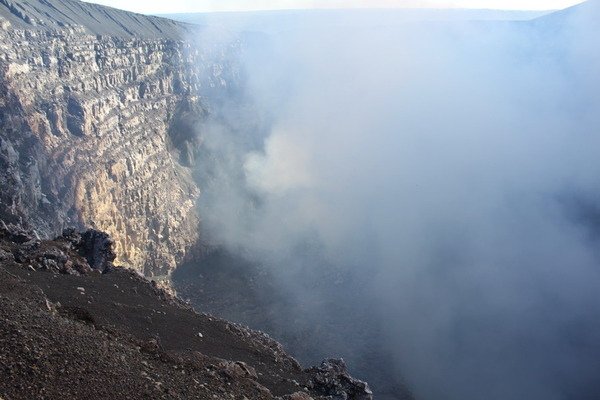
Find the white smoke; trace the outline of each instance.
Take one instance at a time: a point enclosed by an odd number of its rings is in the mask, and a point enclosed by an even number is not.
[[[281,195],[291,190],[305,189],[310,187],[314,179],[310,169],[310,157],[307,150],[298,142],[293,134],[285,133],[274,133],[266,139],[264,154],[257,152],[248,153],[244,165],[247,183],[249,187],[269,195]]]
[[[369,340],[382,342],[395,359],[398,376],[403,375],[420,399],[593,399],[600,391],[595,380],[600,368],[600,324],[597,320],[600,310],[598,234],[600,230],[600,165],[596,151],[600,146],[600,19],[598,3],[589,4],[567,14],[534,24],[480,23],[410,23],[379,29],[299,29],[271,39],[269,50],[246,49],[247,86],[255,107],[252,112],[231,112],[229,122],[202,128],[205,144],[216,155],[208,173],[204,173],[205,194],[202,200],[204,228],[213,240],[273,268],[283,288],[303,304],[317,304],[313,310],[317,318],[330,318],[314,297],[340,303],[373,305],[369,312],[383,329]],[[333,268],[359,288],[353,298],[350,291],[312,292],[313,277],[321,276],[323,268]],[[361,340],[352,336],[352,315],[338,341],[350,341],[358,353]],[[314,251],[298,252],[300,243],[309,243]],[[249,135],[257,140],[239,140]]]

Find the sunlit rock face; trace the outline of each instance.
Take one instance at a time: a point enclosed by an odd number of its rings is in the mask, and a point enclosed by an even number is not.
[[[56,235],[66,226],[89,226],[108,232],[116,241],[117,263],[141,270],[148,276],[166,276],[186,255],[198,240],[198,216],[194,205],[200,191],[191,178],[190,165],[195,142],[192,130],[196,121],[206,115],[211,98],[227,88],[234,75],[227,75],[229,54],[236,51],[235,46],[206,48],[191,40],[195,35],[189,26],[166,20],[111,10],[98,13],[99,6],[65,0],[55,2],[62,14],[44,4],[33,8],[28,1],[0,2],[0,181],[1,187],[0,216],[3,220],[33,227],[42,236]],[[94,20],[84,18],[90,12],[95,15]],[[46,15],[39,8],[48,7]]]

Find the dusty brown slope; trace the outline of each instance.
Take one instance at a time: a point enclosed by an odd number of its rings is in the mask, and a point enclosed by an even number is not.
[[[331,394],[335,399],[371,399],[367,385],[349,378],[343,364],[331,360],[318,368],[303,370],[294,359],[285,354],[280,345],[265,335],[208,315],[198,313],[130,270],[111,267],[110,242],[97,234],[80,236],[72,233],[52,241],[40,241],[25,233],[9,229],[0,229],[0,395],[5,399],[111,399],[118,398],[227,399],[269,399],[301,392],[309,393],[315,398]]]

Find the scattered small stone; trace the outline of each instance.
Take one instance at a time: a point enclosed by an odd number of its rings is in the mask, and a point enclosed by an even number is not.
[[[285,400],[313,400],[313,398],[306,393],[304,392],[300,392],[300,391],[284,397]]]
[[[233,362],[229,361],[225,361],[220,363],[219,363],[218,367],[227,375],[233,378],[245,378],[258,379],[257,373],[254,368],[241,361],[237,361]]]
[[[4,249],[0,249],[0,261],[8,261],[13,259],[13,258],[12,254],[8,252],[3,250]]]

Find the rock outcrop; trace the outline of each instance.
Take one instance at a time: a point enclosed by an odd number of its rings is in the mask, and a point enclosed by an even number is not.
[[[194,207],[200,191],[191,177],[190,167],[195,138],[193,126],[207,114],[211,99],[228,88],[235,79],[235,69],[229,62],[231,52],[237,51],[235,45],[202,45],[200,34],[191,26],[159,18],[144,16],[72,0],[1,0],[0,5],[0,205],[0,220],[36,230],[41,237],[54,237],[68,226],[91,227],[108,232],[115,240],[116,262],[139,270],[148,276],[167,276],[197,242],[199,218]]]
[[[329,359],[323,361],[320,366],[311,368],[307,370],[313,376],[309,382],[310,387],[327,396],[334,400],[373,400],[373,394],[367,383],[353,378],[349,375],[345,362],[341,359]]]
[[[26,266],[31,270],[47,270],[64,274],[78,275],[90,273],[95,270],[104,273],[110,272],[114,266],[113,262],[115,258],[112,239],[104,232],[89,229],[83,233],[79,233],[72,229],[66,229],[61,236],[56,238],[52,241],[43,241],[34,233],[26,231],[19,227],[11,224],[7,225],[0,221],[0,239],[7,243],[7,247],[0,249],[0,261],[13,261]]]

